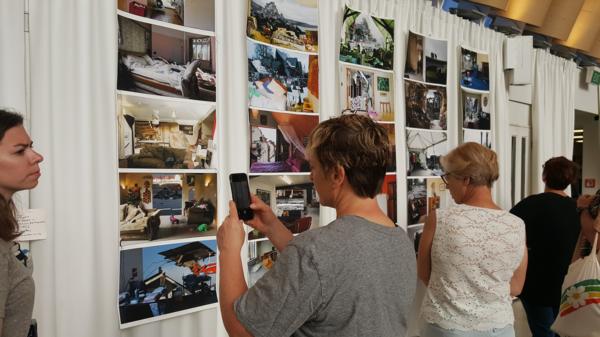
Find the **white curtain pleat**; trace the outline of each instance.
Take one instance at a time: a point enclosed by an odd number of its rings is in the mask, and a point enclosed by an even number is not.
[[[0,49],[0,108],[11,108],[23,114],[27,113],[26,98],[25,67],[25,58],[24,5],[24,1],[0,0],[0,41],[2,45]]]
[[[531,193],[541,193],[544,189],[544,184],[542,178],[542,166],[544,162],[552,157],[561,156],[571,159],[573,154],[573,137],[575,102],[574,103],[577,69],[576,63],[553,55],[543,50],[536,49],[533,54],[534,62],[534,86],[532,112],[532,141],[531,172],[532,176],[531,183]]]

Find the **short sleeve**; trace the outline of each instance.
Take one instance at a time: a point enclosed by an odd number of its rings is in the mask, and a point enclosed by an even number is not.
[[[286,247],[271,270],[264,275],[259,281],[235,302],[234,308],[239,321],[256,337],[281,337],[290,336],[316,313],[322,301],[322,289],[320,277],[309,249],[302,249],[292,243]]]

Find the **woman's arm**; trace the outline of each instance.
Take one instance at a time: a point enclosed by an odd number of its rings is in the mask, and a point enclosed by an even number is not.
[[[528,261],[528,254],[527,247],[525,247],[523,257],[518,267],[514,272],[510,282],[510,295],[514,297],[518,296],[521,292],[523,288],[525,280]]]
[[[429,281],[431,272],[431,249],[436,227],[436,213],[434,209],[426,219],[420,241],[419,242],[419,246],[417,262],[417,270],[418,276],[427,286]]]

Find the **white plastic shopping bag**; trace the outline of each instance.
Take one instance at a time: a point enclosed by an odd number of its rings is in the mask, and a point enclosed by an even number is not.
[[[563,282],[561,302],[558,316],[552,326],[553,330],[562,336],[577,337],[600,337],[600,265],[596,250],[598,242],[598,233],[596,233],[591,254],[574,262],[570,266]]]

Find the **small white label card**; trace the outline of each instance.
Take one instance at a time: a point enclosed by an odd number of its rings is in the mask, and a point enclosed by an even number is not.
[[[47,238],[47,232],[46,213],[45,209],[21,209],[17,211],[17,220],[19,225],[19,229],[23,234],[16,239],[16,241],[24,241],[41,240]]]

